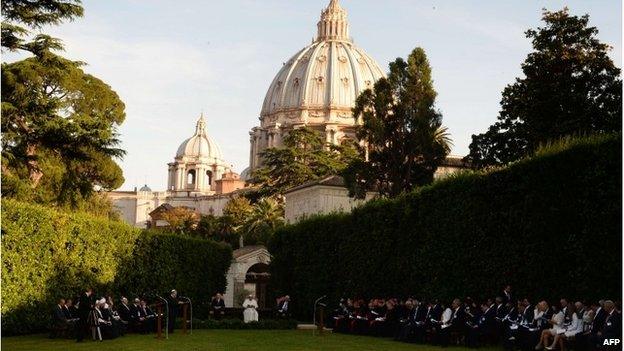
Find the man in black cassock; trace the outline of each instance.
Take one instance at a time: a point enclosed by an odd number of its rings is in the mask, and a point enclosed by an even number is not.
[[[175,319],[177,318],[179,309],[179,305],[185,303],[181,300],[180,300],[175,289],[172,289],[167,299],[168,303],[168,332],[173,334],[175,323]]]
[[[89,327],[87,321],[89,315],[94,305],[93,290],[92,288],[88,288],[80,297],[78,307],[78,311],[77,332],[76,330],[77,338],[77,342],[82,342],[84,338],[89,332]]]

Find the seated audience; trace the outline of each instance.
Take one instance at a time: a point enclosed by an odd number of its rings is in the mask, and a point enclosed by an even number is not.
[[[550,305],[544,300],[532,305],[527,297],[516,301],[512,297],[510,287],[506,286],[503,291],[505,297],[488,298],[477,301],[468,296],[462,302],[458,297],[449,304],[433,299],[427,302],[411,297],[404,300],[396,297],[352,298],[342,298],[338,306],[327,319],[334,332],[385,337],[393,337],[395,341],[415,343],[428,343],[442,346],[463,345],[473,348],[491,345],[501,345],[507,350],[527,351],[544,349],[565,351],[570,348],[580,351],[611,349],[603,344],[608,340],[621,338],[621,313],[616,302],[609,300],[601,300],[597,303],[571,302],[562,297],[557,305]],[[115,305],[111,296],[94,301],[93,289],[87,289],[76,308],[70,299],[59,299],[52,312],[52,337],[57,336],[54,332],[60,330],[72,330],[75,323],[79,341],[82,336],[82,326],[91,331],[94,340],[113,339],[129,331],[148,333],[154,332],[158,317],[150,308],[146,300],[137,298],[130,305],[126,297],[121,297],[119,305]],[[258,321],[258,302],[252,294],[243,301],[245,323]],[[221,294],[217,293],[210,301],[210,316],[219,320],[224,313],[225,304]],[[276,317],[290,317],[291,299],[286,295],[277,299]]]

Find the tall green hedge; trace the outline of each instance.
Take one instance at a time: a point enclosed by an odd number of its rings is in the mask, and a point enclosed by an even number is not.
[[[116,282],[117,292],[132,296],[157,293],[162,294],[173,288],[177,289],[180,294],[191,298],[193,302],[194,313],[196,317],[207,317],[210,298],[217,292],[224,292],[226,285],[226,279],[225,275],[232,261],[232,250],[228,244],[207,240],[181,237],[176,235],[145,231],[136,242],[134,249],[134,255],[122,266]]]
[[[2,199],[2,298],[1,305],[3,335],[30,333],[45,330],[52,307],[60,297],[70,297],[80,293],[86,286],[92,286],[100,293],[125,293],[132,295],[153,292],[163,293],[173,286],[195,300],[200,301],[225,288],[225,274],[231,261],[231,249],[222,244],[170,235],[144,232],[120,222],[110,221],[81,213],[68,213],[41,206]]]
[[[315,298],[327,294],[330,301],[343,296],[416,296],[447,299],[459,296],[489,297],[499,292],[504,284],[512,284],[517,295],[550,299],[561,297],[595,299],[602,297],[619,298],[621,286],[621,213],[621,135],[611,135],[563,142],[546,148],[534,156],[502,169],[461,174],[438,182],[396,199],[373,201],[349,213],[315,217],[278,230],[270,244],[272,281],[278,292],[292,295],[298,318],[311,318],[309,311]]]

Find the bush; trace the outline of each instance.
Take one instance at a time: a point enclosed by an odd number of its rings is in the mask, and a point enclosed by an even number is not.
[[[385,199],[372,201],[348,214],[336,214],[315,217],[278,230],[270,244],[272,281],[278,292],[293,296],[293,307],[298,318],[311,319],[310,310],[314,299],[327,293],[329,302],[348,296],[374,297],[415,295],[419,297],[448,299],[465,296],[476,298],[492,297],[505,284],[512,284],[517,295],[550,300],[564,296],[575,299],[619,298],[621,286],[621,135],[611,135],[561,142],[541,150],[533,157],[500,169],[462,173],[392,200]]]
[[[93,286],[100,295],[107,292],[137,294],[153,291],[163,293],[172,287],[177,287],[180,291],[198,302],[225,288],[225,273],[231,261],[231,249],[224,245],[201,240],[184,238],[172,235],[146,233],[120,222],[111,221],[82,213],[68,213],[41,206],[2,199],[2,331],[4,335],[32,333],[45,330],[56,299],[75,296],[88,286]]]

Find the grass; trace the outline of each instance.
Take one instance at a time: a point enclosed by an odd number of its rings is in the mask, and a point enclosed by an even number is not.
[[[53,350],[71,351],[75,350],[122,351],[128,350],[137,351],[147,350],[186,351],[213,350],[278,351],[321,350],[325,351],[342,350],[391,350],[395,351],[409,350],[413,351],[444,350],[450,351],[469,350],[465,348],[451,347],[444,349],[434,346],[400,343],[389,339],[326,333],[322,336],[313,336],[312,331],[294,330],[195,330],[192,335],[184,335],[177,333],[171,335],[169,340],[158,340],[152,335],[129,335],[113,340],[107,340],[96,343],[89,340],[79,344],[72,340],[47,339],[45,335],[37,335],[10,337],[1,338],[2,350],[12,351],[27,350]],[[496,349],[479,349],[488,351],[495,350]]]

